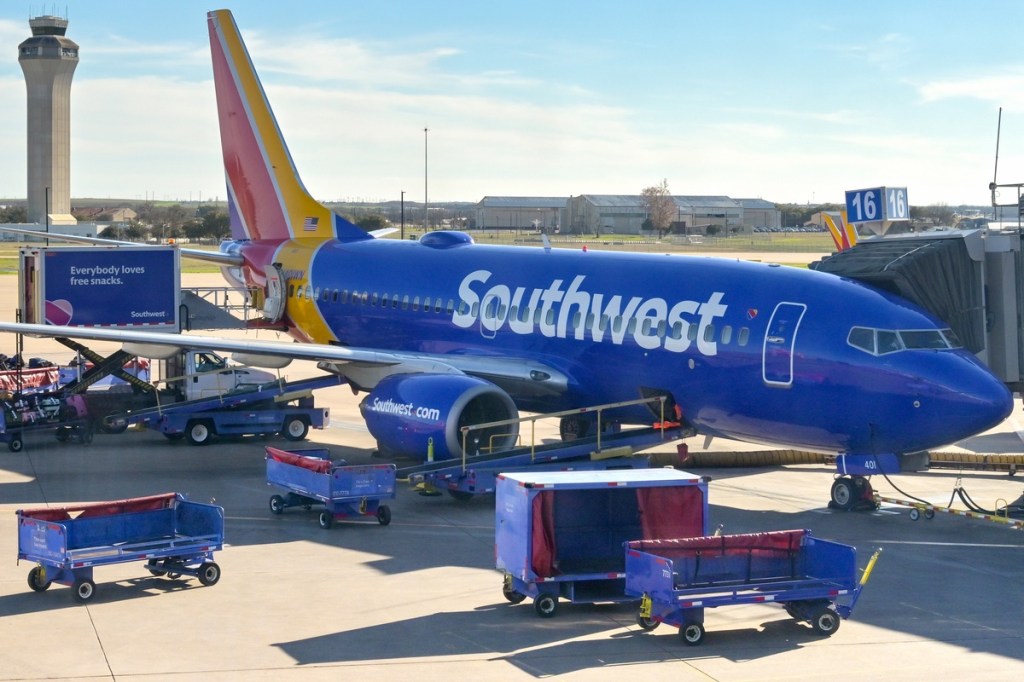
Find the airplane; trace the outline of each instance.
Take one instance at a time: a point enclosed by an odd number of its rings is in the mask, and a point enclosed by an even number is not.
[[[664,397],[670,417],[706,436],[775,444],[837,455],[837,474],[831,489],[831,504],[848,509],[864,498],[872,474],[897,472],[903,457],[957,441],[997,425],[1012,412],[1011,392],[971,353],[962,347],[947,324],[903,299],[858,282],[818,271],[724,258],[475,244],[469,233],[445,230],[427,232],[417,240],[386,239],[366,232],[315,200],[303,185],[231,12],[218,9],[207,14],[232,233],[219,252],[181,252],[219,263],[229,283],[254,294],[269,324],[284,326],[296,342],[0,322],[0,331],[128,342],[138,355],[158,357],[161,350],[185,347],[316,361],[365,395],[360,410],[382,453],[425,454],[431,438],[436,459],[460,456],[459,426],[514,418],[522,411],[545,413],[651,397]],[[593,432],[598,426],[584,414],[562,418],[561,433],[567,439]],[[618,409],[613,420],[621,424],[649,424],[658,417],[641,405]],[[498,447],[511,445],[516,434],[494,432]]]

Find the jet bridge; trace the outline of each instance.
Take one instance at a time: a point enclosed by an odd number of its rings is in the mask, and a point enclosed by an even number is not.
[[[1024,390],[1024,308],[1024,262],[1021,231],[969,230],[920,233],[864,240],[856,246],[810,265],[812,269],[858,280],[910,300],[950,325],[966,348],[973,352],[1014,391]]]

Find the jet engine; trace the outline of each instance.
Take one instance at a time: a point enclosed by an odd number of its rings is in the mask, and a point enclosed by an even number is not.
[[[436,460],[462,457],[462,427],[518,418],[518,410],[509,395],[493,383],[466,375],[423,374],[394,374],[382,380],[360,404],[360,410],[370,433],[377,441],[381,454],[390,457],[411,457],[426,460],[431,456]],[[518,437],[518,423],[469,431],[466,441],[470,456],[513,447]]]

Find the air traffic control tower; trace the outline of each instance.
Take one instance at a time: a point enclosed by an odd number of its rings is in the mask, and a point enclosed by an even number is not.
[[[70,203],[70,93],[72,78],[78,62],[79,45],[65,37],[68,20],[48,15],[28,20],[33,35],[19,45],[19,62],[24,73],[27,89],[27,133],[28,149],[27,178],[28,218],[31,223],[74,224]]]

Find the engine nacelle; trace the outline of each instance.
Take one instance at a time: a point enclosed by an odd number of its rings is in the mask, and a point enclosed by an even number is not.
[[[377,440],[381,455],[411,457],[426,460],[432,442],[433,459],[437,460],[462,457],[462,427],[477,424],[518,418],[518,410],[509,395],[491,382],[465,375],[417,374],[400,374],[384,378],[360,404],[360,410],[370,433]],[[515,446],[518,435],[518,423],[469,432],[468,440],[470,455]]]

